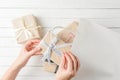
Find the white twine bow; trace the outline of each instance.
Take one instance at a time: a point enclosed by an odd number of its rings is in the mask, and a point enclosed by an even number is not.
[[[56,37],[54,38],[53,38],[52,42],[49,44],[48,44],[44,41],[42,40],[40,43],[40,45],[42,45],[46,47],[47,47],[47,49],[43,54],[42,60],[45,61],[47,60],[50,64],[50,58],[52,50],[53,51],[57,54],[59,55],[63,54],[57,49],[62,48],[67,46],[71,46],[72,44],[71,43],[67,43],[59,45],[56,45],[56,44],[59,39]]]
[[[20,39],[19,38],[24,32],[26,40],[33,36],[33,35],[30,31],[30,30],[39,28],[41,26],[32,27],[35,25],[33,24],[32,24],[28,26],[22,27],[15,29],[16,34],[17,32],[16,39]]]

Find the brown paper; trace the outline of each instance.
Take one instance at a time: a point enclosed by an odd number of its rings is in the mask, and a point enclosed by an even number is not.
[[[21,30],[16,32],[15,31],[16,35],[17,42],[21,44],[21,43],[25,43],[27,41],[31,39],[37,39],[35,38],[40,39],[39,31],[40,27],[37,23],[35,17],[32,15],[26,15],[28,16],[24,16],[20,18],[16,18],[18,19],[13,20],[13,25],[15,30],[22,28],[22,29],[26,28],[24,29],[28,29],[28,31],[33,35],[28,37],[30,38],[26,38],[26,36],[24,32],[21,32],[22,31]],[[17,39],[17,36],[21,33],[21,34]]]
[[[64,42],[69,43],[73,42],[76,32],[77,32],[78,22],[75,21],[73,22],[67,27],[63,30],[58,33],[58,37],[64,41]]]
[[[59,38],[63,40],[64,42],[68,43],[72,43],[74,39],[74,37],[76,34],[78,26],[78,22],[74,22],[76,21],[73,22],[67,27],[61,31],[57,34]],[[44,65],[45,69],[43,69],[49,72],[53,72],[57,69],[55,68],[58,66],[53,63],[49,64],[51,63],[45,62],[46,65]],[[55,61],[60,61],[56,59],[58,58],[53,58],[57,60]],[[54,56],[54,55],[53,54],[53,56]]]
[[[51,31],[48,31],[47,33],[41,41],[42,43],[42,40],[46,42],[48,44],[50,44],[52,40],[56,37],[58,36],[54,35]],[[51,50],[51,54],[50,59],[55,63],[58,65],[60,64],[61,59],[61,55],[59,55],[56,53],[55,53],[54,49],[52,52]],[[67,46],[63,47],[58,49],[56,49],[62,53],[64,51],[69,51],[71,47],[72,46]],[[41,53],[45,54],[44,53],[47,49],[47,47],[46,47],[42,44],[40,43],[39,47],[42,48],[42,49]],[[63,45],[66,43],[60,39],[59,38],[56,44],[56,46]]]
[[[57,72],[58,66],[54,63],[44,62],[43,66],[45,71],[52,72],[52,73],[56,73]]]

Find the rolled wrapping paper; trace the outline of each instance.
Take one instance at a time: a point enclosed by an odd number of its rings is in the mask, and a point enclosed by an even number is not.
[[[31,39],[40,39],[41,38],[40,35],[39,31],[41,27],[41,26],[38,25],[36,20],[34,16],[32,15],[28,15],[26,16],[22,16],[24,17],[14,19],[13,22],[13,26],[15,31],[16,39],[19,44],[25,43],[27,41]]]

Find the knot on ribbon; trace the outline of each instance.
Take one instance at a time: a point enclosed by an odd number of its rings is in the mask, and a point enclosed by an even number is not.
[[[60,51],[57,49],[62,48],[67,46],[71,46],[73,44],[71,43],[63,43],[65,44],[56,45],[56,43],[57,43],[59,39],[56,37],[54,37],[51,42],[52,43],[47,44],[49,43],[47,43],[43,40],[41,41],[39,45],[42,45],[47,48],[45,52],[43,54],[42,60],[45,61],[47,60],[50,64],[50,59],[52,51],[54,51],[57,55],[61,55],[62,54],[61,51]]]
[[[33,34],[30,30],[36,29],[40,27],[40,26],[33,27],[34,25],[35,24],[30,24],[32,25],[22,27],[15,29],[16,34],[17,32],[16,39],[19,39],[22,34],[24,33],[25,35],[26,40],[33,36]]]
[[[59,39],[55,37],[51,43],[49,44],[48,45],[45,41],[41,41],[42,44],[46,47],[47,47],[47,49],[43,55],[43,56],[42,60],[45,61],[46,59],[49,63],[50,61],[50,56],[52,51],[56,51],[56,44],[58,40]]]

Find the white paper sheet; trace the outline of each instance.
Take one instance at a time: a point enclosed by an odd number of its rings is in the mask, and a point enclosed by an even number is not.
[[[75,80],[120,80],[120,47],[120,34],[104,27],[84,19],[81,19],[79,23],[80,24],[77,33],[77,35],[73,43],[72,52],[79,57],[79,58],[81,62],[81,67],[76,77],[75,76]]]

